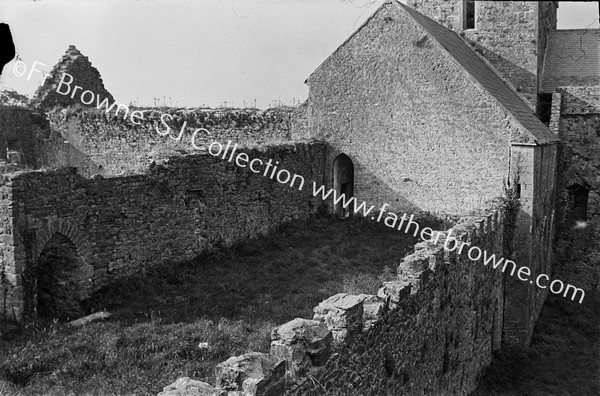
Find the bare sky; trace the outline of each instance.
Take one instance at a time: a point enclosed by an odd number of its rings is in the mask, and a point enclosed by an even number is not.
[[[30,66],[34,60],[44,63],[48,72],[71,44],[76,46],[100,72],[106,87],[120,103],[136,101],[141,105],[152,105],[155,98],[166,99],[166,105],[193,106],[207,105],[213,107],[223,104],[240,107],[255,100],[258,107],[266,108],[278,101],[287,104],[305,100],[308,91],[304,83],[309,74],[367,18],[383,0],[360,0],[37,0],[0,0],[0,21],[10,24],[20,58]],[[598,27],[598,3],[561,3],[559,10],[559,28]],[[41,73],[28,82],[25,77],[17,78],[12,74],[12,62],[5,67],[1,82],[3,87],[9,87],[30,96],[41,81]]]

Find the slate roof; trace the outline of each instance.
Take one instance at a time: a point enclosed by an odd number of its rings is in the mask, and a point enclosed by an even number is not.
[[[558,138],[549,131],[548,127],[537,118],[527,102],[510,87],[504,81],[489,64],[482,59],[459,35],[413,9],[393,0],[395,4],[402,8],[449,53],[464,70],[470,75],[508,111],[529,133],[529,141],[521,143],[545,144],[559,142]]]
[[[547,93],[554,92],[557,87],[566,86],[579,86],[600,85],[600,29],[575,29],[571,30],[560,30],[551,32],[548,39],[540,90]]]

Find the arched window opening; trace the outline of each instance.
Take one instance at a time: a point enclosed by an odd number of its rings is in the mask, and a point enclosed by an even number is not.
[[[86,297],[86,293],[84,284],[85,280],[82,271],[82,259],[78,256],[76,248],[72,241],[61,233],[56,233],[47,242],[40,254],[37,267],[36,308],[38,316],[44,317],[57,318],[62,320],[73,319],[85,314],[81,306],[81,301]]]
[[[353,205],[348,203],[353,196],[354,190],[354,167],[351,159],[346,154],[340,154],[335,158],[333,166],[334,174],[333,176],[334,180],[334,189],[338,197],[344,194],[344,199],[342,199],[334,206],[334,214],[343,218],[351,217]],[[348,204],[344,208],[344,203]]]

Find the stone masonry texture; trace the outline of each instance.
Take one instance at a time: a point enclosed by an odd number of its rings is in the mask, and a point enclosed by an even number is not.
[[[551,1],[540,2],[530,1],[477,1],[475,9],[476,29],[463,29],[463,0],[412,0],[407,3],[420,12],[432,18],[444,26],[461,33],[470,42],[474,49],[483,55],[495,69],[535,106],[538,78],[541,72],[548,35],[551,29],[556,29],[556,12],[557,2]]]
[[[78,100],[54,93],[62,71],[74,75],[73,83],[113,101],[96,68],[72,45],[33,100],[37,109],[0,106],[0,161],[3,173],[0,183],[0,320],[21,320],[35,315],[49,293],[63,293],[73,300],[65,304],[70,311],[103,286],[160,265],[173,264],[270,232],[282,223],[311,216],[321,209],[332,209],[331,204],[312,197],[312,182],[330,188],[349,183],[356,199],[395,212],[444,214],[461,220],[453,223],[453,237],[530,268],[532,277],[554,270],[553,240],[558,236],[558,257],[574,257],[557,269],[558,278],[589,290],[600,288],[600,224],[600,163],[597,156],[600,131],[600,92],[597,86],[559,87],[564,78],[553,80],[550,113],[549,131],[562,140],[561,148],[551,138],[543,144],[513,139],[531,132],[469,67],[457,60],[416,12],[388,1],[308,78],[309,99],[296,109],[127,109],[144,113],[139,126],[127,116],[82,107]],[[287,380],[286,395],[394,395],[469,394],[501,344],[528,344],[547,292],[466,257],[423,242],[416,245],[413,253],[399,260],[397,276],[385,283],[376,295],[335,294],[314,308],[314,318],[296,319],[273,330],[271,354],[248,353],[219,365],[216,386],[182,378],[164,391],[184,395],[187,388],[214,394],[280,395]],[[463,30],[463,1],[409,0],[408,5],[460,34],[451,37],[486,62],[530,103],[517,110],[533,114],[548,42],[556,43],[556,2],[476,2],[476,29]],[[251,158],[279,161],[279,167],[305,178],[303,192],[192,148],[192,133],[201,127],[196,144],[205,147],[212,141],[236,143]],[[579,186],[589,192],[587,225],[578,231],[569,222],[573,203],[572,188]],[[504,186],[518,189],[520,206],[514,213],[492,200],[505,193]],[[69,252],[62,269],[42,267],[54,248]],[[353,166],[343,168],[344,180],[334,183],[335,165],[343,153]],[[165,137],[156,132],[165,130],[160,117],[166,114],[172,132]],[[591,241],[597,243],[579,255],[574,249]],[[66,291],[57,284],[78,286]]]
[[[204,383],[212,393],[221,390],[236,392],[245,390],[241,382],[223,381],[230,378],[245,378],[259,373],[262,383],[277,385],[281,374],[265,374],[265,370],[236,364],[260,357],[264,361],[285,360],[287,383],[284,395],[304,396],[329,395],[335,396],[424,395],[440,394],[467,395],[476,387],[477,380],[492,359],[492,351],[500,347],[504,295],[503,276],[500,271],[487,268],[480,260],[475,262],[468,258],[466,250],[460,253],[443,249],[445,235],[438,245],[422,242],[415,244],[415,252],[401,259],[396,278],[384,284],[377,296],[337,294],[321,302],[314,310],[314,320],[295,319],[275,329],[272,334],[271,357],[252,352],[229,359],[215,367],[217,390]],[[462,242],[467,242],[499,257],[505,253],[504,237],[515,224],[498,206],[464,219],[452,227],[452,236]],[[345,336],[333,344],[333,355],[328,350],[333,334],[343,328]],[[187,379],[181,377],[168,388],[178,391],[185,388]],[[376,315],[363,315],[368,310],[371,314],[373,304],[381,305]],[[242,394],[261,396],[270,394],[259,390]],[[224,371],[233,364],[235,368]]]
[[[278,161],[290,172],[303,176],[307,182],[302,192],[224,160],[205,154],[171,158],[151,168],[147,174],[112,178],[95,177],[85,178],[78,174],[75,168],[5,174],[1,188],[2,196],[0,204],[4,238],[2,249],[5,259],[0,294],[4,299],[0,317],[17,318],[32,314],[35,309],[35,292],[37,258],[48,240],[56,233],[66,236],[75,244],[77,253],[88,272],[88,293],[96,290],[114,280],[139,273],[156,265],[186,261],[205,251],[230,246],[238,241],[266,233],[278,224],[314,214],[320,203],[312,198],[310,182],[322,183],[324,144],[311,144],[273,147],[246,151],[250,158]]]
[[[475,262],[468,258],[464,250],[460,256],[453,252],[445,252],[443,247],[424,244],[413,254],[403,258],[398,270],[398,279],[404,283],[409,293],[401,293],[396,306],[390,309],[367,330],[355,325],[348,338],[349,342],[334,353],[324,366],[317,370],[313,380],[308,379],[288,388],[286,395],[308,396],[324,394],[373,396],[386,395],[420,395],[443,394],[466,395],[475,388],[477,379],[491,360],[493,350],[499,347],[504,295],[502,272],[485,267],[481,261]],[[496,210],[484,217],[467,220],[453,228],[459,240],[471,243],[490,253],[503,256],[504,219]],[[334,332],[337,320],[324,321]]]
[[[45,79],[43,85],[39,87],[34,96],[33,103],[37,106],[44,109],[56,106],[62,107],[72,105],[82,105],[80,98],[83,91],[89,90],[95,96],[99,96],[100,101],[107,99],[109,103],[114,102],[114,98],[105,88],[98,70],[92,66],[88,58],[82,54],[75,46],[71,45],[61,59],[54,67],[50,73],[51,77]],[[64,95],[59,93],[57,90],[64,72],[74,77],[71,86],[71,92]],[[72,98],[72,92],[76,85],[83,88],[74,93]],[[64,85],[59,91],[66,92],[67,88]],[[65,76],[65,84],[70,81],[69,77]],[[91,107],[96,104],[96,97],[94,97]],[[84,100],[89,101],[89,93]]]
[[[553,266],[552,245],[554,234],[554,224],[556,216],[557,188],[557,172],[556,167],[558,152],[558,145],[546,145],[544,146],[513,146],[511,150],[511,168],[513,185],[520,191],[520,206],[517,213],[514,240],[510,249],[511,259],[520,265],[525,265],[531,270],[532,278],[542,273],[551,274]],[[509,277],[506,284],[506,305],[504,323],[504,342],[527,345],[532,335],[537,318],[547,295],[547,290],[537,288],[534,284],[519,281]]]
[[[560,199],[558,218],[559,224],[558,235],[560,239],[557,248],[566,261],[557,268],[557,276],[567,282],[580,285],[589,291],[600,289],[600,255],[596,252],[600,251],[599,235],[600,231],[600,159],[598,155],[600,151],[600,87],[566,87],[559,89],[560,117],[557,127],[563,143],[559,163],[562,170],[559,183]],[[569,216],[573,203],[568,190],[576,186],[581,186],[589,191],[587,206],[587,228],[578,230],[574,228]]]
[[[163,109],[165,110],[131,108],[130,111],[141,110],[145,116],[138,126],[132,122],[129,116],[123,117],[123,111],[116,115],[114,110],[108,113],[94,109],[69,109],[50,112],[48,116],[52,128],[61,133],[76,151],[86,153],[89,164],[83,164],[75,157],[69,165],[81,167],[84,174],[101,174],[105,176],[113,176],[143,172],[152,162],[169,156],[190,153],[200,153],[192,145],[192,138],[195,130],[202,128],[194,140],[196,146],[206,148],[209,143],[216,141],[226,144],[229,139],[243,147],[290,142],[292,110],[285,108],[267,111],[247,109],[218,110],[206,109]],[[168,130],[161,120],[161,116],[170,128],[170,136],[161,136],[157,131],[164,133]]]

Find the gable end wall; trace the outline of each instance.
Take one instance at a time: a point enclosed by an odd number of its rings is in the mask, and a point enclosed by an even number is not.
[[[524,131],[490,94],[460,67],[453,58],[398,6],[387,3],[362,28],[320,66],[309,79],[309,127],[311,137],[328,141],[335,151],[346,154],[353,160],[355,168],[355,194],[358,200],[378,206],[388,203],[392,211],[416,212],[423,211],[462,214],[483,207],[485,202],[502,194],[502,180],[508,176],[509,144],[511,136],[523,135]]]

